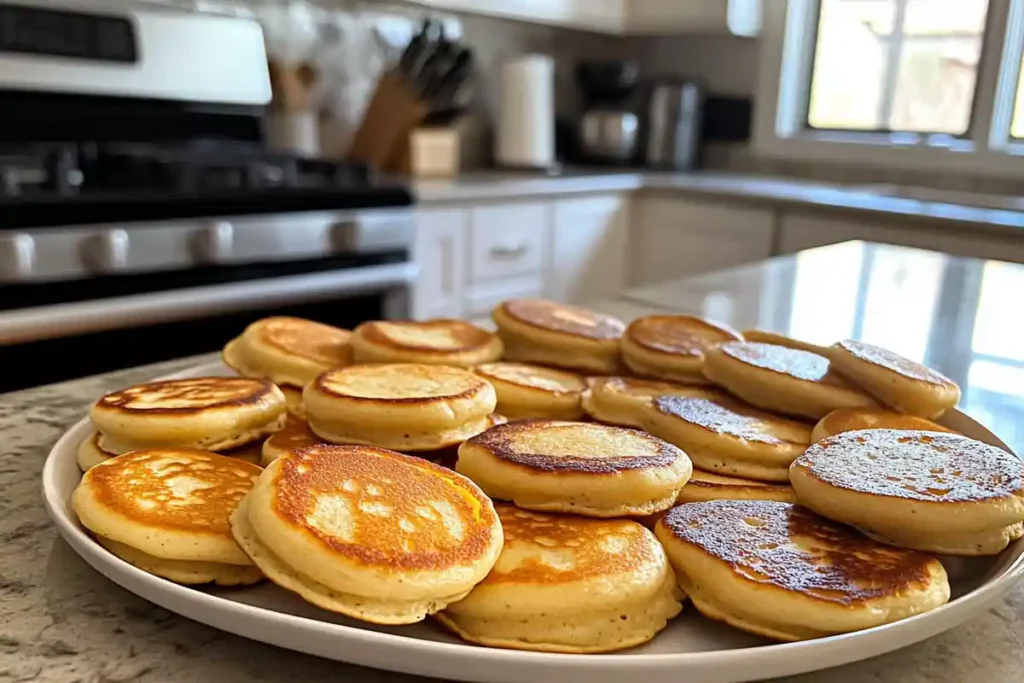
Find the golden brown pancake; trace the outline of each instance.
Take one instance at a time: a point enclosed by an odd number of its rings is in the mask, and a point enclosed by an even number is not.
[[[742,330],[742,336],[746,341],[751,342],[770,344],[805,351],[822,355],[827,355],[827,348],[780,334],[759,329]]]
[[[877,403],[868,395],[848,382],[833,369],[828,358],[813,353],[775,345],[746,342],[731,342],[707,351],[703,368],[705,376],[755,406],[776,412],[819,419],[834,410],[851,407],[877,407]]]
[[[726,394],[713,388],[653,380],[627,377],[594,377],[588,379],[588,387],[583,396],[582,405],[591,418],[602,423],[626,427],[643,428],[644,420],[644,413],[650,410],[651,399],[660,396],[681,396],[700,397],[712,399],[726,399]]]
[[[310,446],[272,463],[231,519],[237,541],[272,581],[322,608],[376,623],[414,623],[461,598],[489,572],[502,547],[501,527],[490,501],[473,482],[451,471],[425,461],[386,450],[362,446]]]
[[[678,503],[702,502],[710,500],[769,500],[781,502],[796,503],[796,498],[793,488],[787,484],[775,484],[743,478],[726,476],[695,469],[688,482],[681,492],[677,500]]]
[[[947,602],[950,592],[946,573],[940,561],[921,553],[887,547],[798,506],[780,502],[719,500],[675,506],[657,525],[656,532],[676,570],[679,584],[705,616],[762,636],[787,641],[811,639],[875,627],[934,609]]]
[[[222,353],[225,363],[243,375],[264,378],[300,389],[321,372],[352,363],[352,350],[349,343],[351,335],[349,331],[296,317],[277,316],[263,319],[249,325],[241,336],[227,345]]]
[[[831,519],[856,527],[873,536],[904,547],[945,554],[964,555],[992,555],[1005,548],[1017,531],[1009,528],[1024,522],[1024,462],[1003,450],[955,433],[874,429],[840,433],[812,445],[791,467],[790,477],[800,503]]]
[[[925,418],[935,419],[957,404],[960,398],[960,390],[957,384],[940,373],[885,349],[858,341],[847,340],[836,344],[828,351],[833,366],[850,381],[860,386],[884,403],[901,412]]]
[[[701,372],[705,350],[722,343],[743,340],[738,333],[724,326],[695,316],[681,315],[654,315],[638,318],[631,323],[624,333],[621,343],[623,358],[627,366],[638,375],[685,383],[708,384],[707,380]]]
[[[261,453],[261,463],[265,467],[275,460],[288,454],[300,448],[326,443],[310,430],[307,422],[290,415],[285,426],[282,430],[272,435],[262,444]]]
[[[812,443],[840,433],[865,429],[893,429],[917,431],[952,432],[953,431],[933,421],[883,409],[841,409],[828,414],[817,423],[812,434]]]
[[[493,317],[505,347],[505,360],[555,366],[586,373],[614,374],[619,366],[619,342],[626,325],[616,318],[586,309],[538,299],[515,299],[504,302],[494,309]]]
[[[440,621],[466,640],[490,646],[539,651],[575,653],[607,652],[635,646],[652,639],[681,608],[675,592],[675,579],[664,552],[652,534],[634,522],[623,520],[596,520],[573,516],[553,516],[530,512],[503,503],[496,505],[505,536],[505,548],[490,574],[465,598],[437,615]]]
[[[541,366],[519,363],[500,362],[480,365],[473,369],[476,374],[493,385],[497,394],[499,412],[512,420],[533,419],[547,419],[578,420],[586,415],[581,406],[582,395],[587,386],[586,381],[578,374]]]
[[[359,363],[421,363],[469,367],[499,359],[503,351],[501,340],[492,332],[460,320],[439,319],[426,321],[377,321],[364,323],[354,330],[351,342],[354,352],[355,361]]]

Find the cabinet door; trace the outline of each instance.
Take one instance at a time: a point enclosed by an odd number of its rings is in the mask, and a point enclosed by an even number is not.
[[[599,196],[559,200],[555,205],[555,215],[548,269],[547,295],[554,300],[569,303],[584,303],[620,293],[627,283],[628,257],[628,200],[621,196]]]
[[[775,211],[769,208],[735,207],[709,201],[658,195],[642,195],[636,200],[632,235],[630,277],[632,285],[653,284],[769,258],[772,254],[775,228]]]
[[[413,251],[413,258],[420,268],[419,278],[414,288],[413,303],[413,318],[420,319],[443,317],[450,318],[461,318],[465,278],[464,270],[468,223],[468,214],[466,210],[450,208],[421,209],[416,212],[416,235]]]
[[[550,203],[524,202],[477,206],[470,210],[469,279],[474,285],[486,282],[533,275],[540,281],[550,225]]]

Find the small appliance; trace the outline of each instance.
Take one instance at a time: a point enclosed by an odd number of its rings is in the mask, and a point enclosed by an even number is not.
[[[697,83],[681,81],[663,81],[653,85],[648,103],[645,139],[645,164],[648,168],[663,170],[690,170],[697,166],[699,159],[700,140],[703,121],[704,95],[702,88]]]
[[[577,81],[583,92],[586,110],[579,123],[579,149],[581,160],[586,163],[626,164],[634,160],[637,151],[640,128],[640,120],[637,114],[625,105],[634,92],[639,75],[639,68],[634,62],[585,62],[578,65],[576,73]]]

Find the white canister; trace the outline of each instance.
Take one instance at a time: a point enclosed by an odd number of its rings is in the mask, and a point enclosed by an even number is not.
[[[554,59],[546,55],[532,54],[516,58],[504,64],[501,71],[501,87],[496,138],[495,158],[498,164],[505,167],[546,169],[555,165],[555,126]]]

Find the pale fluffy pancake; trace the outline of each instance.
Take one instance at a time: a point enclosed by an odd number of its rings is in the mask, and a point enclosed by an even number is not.
[[[119,454],[107,451],[102,448],[102,435],[98,432],[94,432],[81,442],[77,451],[76,461],[79,467],[83,472]],[[257,441],[239,447],[221,452],[220,455],[239,459],[254,464],[259,465],[261,461],[261,453],[262,443]]]
[[[309,429],[308,423],[303,420],[290,416],[284,428],[270,437],[262,444],[261,457],[261,464],[265,467],[275,460],[297,449],[325,443]]]
[[[932,432],[877,429],[841,433],[814,444],[791,466],[790,477],[800,503],[831,519],[855,526],[874,536],[899,545],[925,551],[959,555],[986,555],[1001,551],[1017,531],[1010,528],[1024,521],[1024,463],[1010,453],[958,434]]]
[[[119,454],[142,448],[172,446],[220,451],[251,443],[283,427],[286,415],[284,395],[270,381],[244,378],[207,377],[163,381],[137,385],[105,395],[90,410],[90,419],[102,435],[100,444],[105,451]]]
[[[354,330],[351,340],[355,363],[419,363],[468,367],[497,360],[502,357],[503,349],[502,341],[494,333],[460,320],[439,319],[420,322],[412,321],[389,322],[385,321],[366,322]]]
[[[745,341],[752,342],[770,344],[815,353],[819,355],[827,355],[828,348],[776,333],[759,329],[742,330],[742,336]]]
[[[722,399],[727,395],[712,388],[652,380],[623,377],[597,377],[588,379],[588,387],[583,395],[582,406],[589,416],[598,422],[626,427],[643,428],[643,414],[649,407],[653,398],[660,396],[683,396]]]
[[[187,561],[162,559],[148,554],[124,544],[101,537],[97,537],[97,542],[119,558],[144,571],[183,585],[197,585],[213,583],[222,586],[238,586],[251,585],[262,581],[264,577],[259,568],[253,565],[238,565],[210,562]]]
[[[930,420],[883,409],[841,409],[828,414],[817,423],[812,434],[812,443],[840,433],[865,429],[893,429],[919,431],[950,432],[953,431]]]
[[[262,319],[249,325],[240,337],[226,345],[222,354],[225,363],[243,375],[270,379],[276,383],[301,388],[324,371],[352,363],[352,350],[349,343],[351,335],[349,331],[300,318],[279,316]]]
[[[439,620],[467,641],[495,647],[563,653],[597,653],[637,646],[652,639],[681,609],[673,572],[663,550],[652,533],[635,522],[623,520],[598,520],[572,516],[553,516],[530,512],[503,503],[496,505],[506,539],[504,547],[491,573],[464,598],[436,616]]]
[[[491,497],[515,502],[519,507],[541,511],[572,513],[597,517],[642,516],[670,508],[692,472],[691,462],[683,451],[657,438],[639,431],[595,424],[537,420],[511,423],[491,429],[460,446],[457,471],[473,479]]]
[[[586,309],[538,299],[516,299],[504,302],[494,309],[492,316],[505,347],[505,360],[550,365],[592,374],[615,374],[620,367],[619,342],[626,325],[616,318]]]
[[[650,409],[644,413],[647,431],[685,450],[697,468],[718,474],[774,482],[788,482],[790,465],[810,444],[812,426],[756,409],[733,399],[716,400],[666,396],[654,399]]]
[[[797,502],[793,488],[787,484],[773,484],[744,478],[724,476],[710,472],[694,469],[690,479],[679,495],[677,503],[705,502],[711,500],[766,500],[793,503]]]
[[[260,468],[246,462],[195,449],[160,448],[137,451],[110,459],[89,469],[72,496],[72,504],[83,525],[96,535],[120,545],[113,547],[115,553],[142,568],[174,580],[181,580],[180,571],[191,567],[199,578],[210,575],[212,580],[238,578],[252,576],[252,572],[211,571],[210,565],[234,565],[249,568],[252,563],[233,540],[228,523],[229,516],[260,474]],[[139,553],[124,551],[120,546],[124,546]],[[165,565],[160,560],[173,562]]]
[[[960,398],[960,389],[954,382],[940,373],[885,349],[858,341],[847,340],[836,344],[829,350],[829,355],[836,370],[852,382],[862,387],[881,401],[900,412],[932,419],[940,417],[945,411],[956,406]]]
[[[706,350],[722,343],[743,340],[738,333],[724,326],[696,316],[680,315],[653,315],[635,319],[626,330],[621,341],[621,349],[624,362],[637,375],[679,382],[701,384],[709,383],[701,371]]]
[[[837,409],[853,407],[877,407],[877,403],[868,395],[845,380],[832,369],[828,358],[812,353],[775,345],[745,342],[733,342],[709,350],[706,355],[703,373],[710,379],[751,404],[772,411],[818,419]]]
[[[278,385],[285,397],[286,407],[288,413],[302,419],[305,419],[305,409],[303,403],[303,392],[301,388],[285,384]]]
[[[577,374],[546,367],[519,363],[502,362],[484,364],[475,368],[474,372],[493,386],[497,394],[498,401],[497,410],[510,420],[542,418],[550,419],[575,420],[582,418],[585,414],[581,406],[582,393],[586,388],[586,381]]]
[[[351,366],[325,373],[309,384],[304,391],[304,401],[311,430],[324,440],[333,443],[370,445],[404,451],[436,450],[460,443],[492,426],[489,417],[495,410],[497,399],[492,385],[463,368],[418,364],[381,364]]]
[[[825,637],[879,626],[933,610],[949,601],[950,589],[944,566],[936,559],[921,553],[888,547],[868,539],[847,528],[824,519],[796,505],[770,501],[738,501],[721,500],[676,506],[656,525],[656,533],[675,569],[679,584],[702,614],[740,629],[777,640],[794,641]]]
[[[501,526],[491,502],[473,482],[451,471],[425,461],[385,450],[361,446],[312,446],[272,462],[230,520],[236,540],[270,579],[319,607],[375,623],[392,624],[414,623],[462,598],[487,575],[501,551],[503,539]]]

